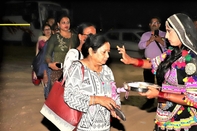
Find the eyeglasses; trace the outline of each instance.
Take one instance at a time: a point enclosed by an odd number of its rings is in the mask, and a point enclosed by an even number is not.
[[[90,34],[81,34],[87,36]]]
[[[156,25],[161,23],[159,22],[152,22],[149,24],[153,25],[156,24]]]
[[[89,34],[81,34],[87,36],[91,34],[93,33],[91,33]]]
[[[52,30],[49,28],[48,29],[44,29],[44,31]]]

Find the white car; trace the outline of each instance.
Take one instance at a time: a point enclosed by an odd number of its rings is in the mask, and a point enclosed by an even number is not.
[[[132,57],[137,58],[143,58],[144,56],[144,51],[139,49],[138,46],[138,44],[140,40],[141,36],[145,31],[140,29],[113,29],[115,30],[110,30],[105,33],[104,34],[104,35],[110,43],[111,47],[110,56],[110,58],[121,58],[121,56],[118,52],[117,47],[117,45],[121,47],[123,45],[124,45],[127,53],[128,54]]]

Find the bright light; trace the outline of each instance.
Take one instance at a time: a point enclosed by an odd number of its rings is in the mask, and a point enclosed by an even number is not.
[[[30,24],[0,24],[0,26],[30,26]]]

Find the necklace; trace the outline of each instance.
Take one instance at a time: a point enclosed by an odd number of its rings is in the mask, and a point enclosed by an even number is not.
[[[172,64],[173,67],[178,70],[185,70],[185,71],[187,75],[183,80],[183,82],[193,82],[197,81],[197,76],[195,75],[196,71],[196,67],[195,58],[194,59],[195,55],[192,51],[182,50],[182,57],[185,59],[182,61],[177,61]],[[168,50],[168,51],[169,54],[167,55],[172,54],[170,53],[172,52]],[[173,48],[169,49],[171,50]]]

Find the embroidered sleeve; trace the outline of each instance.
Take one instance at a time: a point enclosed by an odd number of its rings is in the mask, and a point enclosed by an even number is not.
[[[105,74],[110,76],[108,77],[111,79],[108,79],[112,82],[110,82],[111,90],[111,96],[114,101],[115,99],[116,104],[120,106],[121,106],[120,98],[120,94],[117,92],[117,88],[116,83],[114,79],[114,76],[112,71],[107,65],[106,67],[107,73]]]
[[[112,89],[112,99],[115,100],[117,105],[121,106],[120,99],[120,93],[117,92],[116,82],[115,84],[115,82],[111,82],[110,84]]]
[[[186,105],[192,106],[196,108],[197,108],[197,82],[188,83],[190,82],[186,83],[186,95],[184,99],[184,101],[188,104]]]
[[[68,70],[68,73],[66,75],[67,80],[65,82],[64,95],[64,99],[65,101],[70,107],[83,112],[87,112],[89,105],[90,95],[85,94],[81,92],[80,91],[82,83],[84,76],[82,72],[81,66],[83,66],[78,62],[73,62]]]
[[[156,70],[157,70],[159,64],[165,59],[166,55],[165,51],[164,53],[152,59],[150,59],[152,66],[152,73],[155,74],[156,74]]]
[[[161,88],[162,92],[166,92],[178,94],[184,94],[186,92],[186,88],[185,85],[176,85],[162,84],[162,90]]]
[[[168,49],[164,51],[165,52],[160,55],[150,60],[152,64],[152,73],[155,74],[156,74],[156,70],[157,70],[159,64],[165,59],[167,55],[170,55],[173,49],[174,48],[170,47]]]

